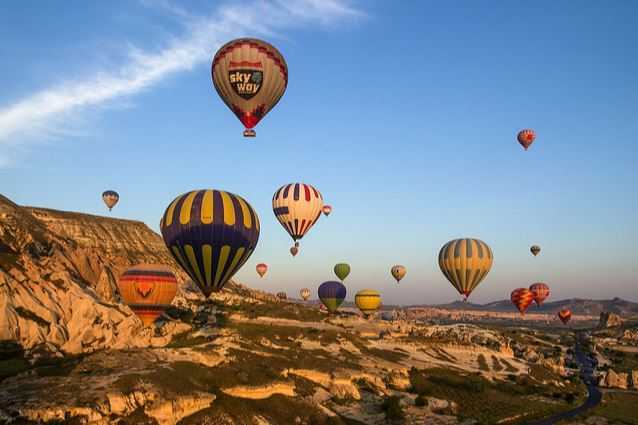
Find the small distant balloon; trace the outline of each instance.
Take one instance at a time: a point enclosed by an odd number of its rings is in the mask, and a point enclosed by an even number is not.
[[[320,218],[323,205],[323,199],[321,193],[311,185],[303,183],[293,183],[282,186],[278,189],[273,196],[272,201],[273,212],[277,219],[295,242],[294,247],[299,248],[299,242],[307,233],[317,221]],[[298,250],[295,250],[294,256]]]
[[[169,307],[177,292],[177,281],[175,275],[169,267],[158,264],[139,264],[129,268],[121,275],[118,281],[118,287],[121,298],[142,321],[145,326],[149,326]]]
[[[534,294],[529,289],[525,288],[518,288],[511,292],[511,301],[523,316],[524,315],[529,306],[534,300]]]
[[[336,312],[339,307],[343,302],[346,296],[347,291],[345,286],[341,282],[333,281],[326,281],[321,284],[318,289],[318,297],[330,313]]]
[[[325,205],[322,207],[322,211],[325,216],[329,216],[332,211],[332,207],[329,205]]]
[[[563,324],[567,324],[570,320],[572,315],[571,311],[568,309],[563,309],[558,312],[558,318],[560,319]]]
[[[531,290],[534,296],[534,300],[537,304],[540,307],[543,302],[549,297],[550,293],[550,288],[546,283],[538,282],[531,285],[529,289]]]
[[[534,245],[530,247],[530,250],[533,255],[536,256],[540,253],[541,249],[540,246],[536,245]]]
[[[394,265],[391,269],[391,274],[397,282],[398,284],[402,278],[406,275],[407,271],[407,270],[404,266],[400,265]]]
[[[276,295],[279,300],[283,300],[282,301],[287,299],[287,294],[284,292],[278,292]]]
[[[309,298],[311,293],[309,288],[304,288],[300,290],[300,294],[301,298],[305,301]]]
[[[334,266],[334,272],[337,277],[342,281],[350,274],[351,269],[349,264],[345,263],[339,263]]]
[[[381,296],[379,292],[375,290],[369,289],[365,289],[358,292],[355,296],[355,303],[363,315],[367,317],[376,312],[379,308],[381,304]]]
[[[256,265],[256,270],[258,274],[262,277],[265,275],[268,269],[268,268],[267,264],[263,263],[260,263]]]
[[[112,190],[108,190],[103,192],[102,197],[103,201],[106,205],[108,208],[110,212],[114,206],[118,203],[119,199],[119,194],[116,192]]]
[[[517,139],[518,141],[525,150],[527,150],[534,141],[536,137],[534,130],[530,129],[524,129],[518,132]]]

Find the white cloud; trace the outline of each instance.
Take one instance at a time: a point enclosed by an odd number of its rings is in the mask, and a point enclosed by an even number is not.
[[[6,157],[0,157],[0,165],[7,163],[6,149],[17,148],[37,139],[41,141],[67,133],[67,119],[88,108],[101,106],[112,100],[136,93],[157,83],[163,79],[178,72],[186,71],[203,62],[208,62],[222,43],[235,37],[247,35],[275,35],[286,28],[310,24],[330,25],[342,19],[361,16],[360,12],[350,6],[343,0],[257,0],[251,4],[220,6],[212,16],[200,18],[173,6],[167,0],[156,0],[158,7],[170,11],[185,21],[186,31],[181,37],[167,41],[166,47],[158,51],[145,51],[127,46],[130,51],[126,62],[116,69],[80,79],[71,80],[35,93],[14,102],[0,109],[0,145]],[[153,1],[145,0],[143,4],[154,5]]]

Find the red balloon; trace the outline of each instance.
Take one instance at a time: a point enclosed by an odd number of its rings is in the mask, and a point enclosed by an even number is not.
[[[526,151],[529,147],[534,141],[536,137],[534,130],[530,129],[524,129],[519,132],[517,136],[518,141],[522,146]]]
[[[558,315],[559,319],[565,324],[570,321],[572,314],[570,310],[568,309],[564,309],[560,311],[559,310]]]
[[[529,306],[534,300],[534,294],[529,289],[525,288],[518,288],[511,292],[511,302],[515,305],[523,316]]]

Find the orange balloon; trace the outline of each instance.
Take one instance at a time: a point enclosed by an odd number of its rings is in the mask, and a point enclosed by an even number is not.
[[[519,288],[512,291],[511,296],[511,302],[515,305],[522,315],[524,315],[526,310],[529,306],[534,300],[534,294],[529,289],[525,288]]]
[[[140,264],[126,270],[122,275],[118,281],[118,287],[122,299],[141,320],[145,326],[150,326],[170,305],[177,292],[177,281],[175,276],[171,269],[166,266],[157,264]]]

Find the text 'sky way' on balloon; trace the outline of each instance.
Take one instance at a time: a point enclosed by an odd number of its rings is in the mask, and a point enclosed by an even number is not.
[[[107,190],[102,193],[102,197],[103,201],[106,205],[108,208],[110,212],[114,206],[118,203],[119,199],[119,194],[116,192],[112,190]]]
[[[268,43],[257,39],[247,38],[241,38],[229,42],[220,48],[213,58],[211,70],[213,85],[221,98],[242,123],[245,127],[244,136],[249,137],[254,137],[256,133],[253,129],[258,123],[278,102],[285,92],[288,81],[288,69],[285,59],[277,49]]]
[[[534,294],[529,289],[525,288],[517,288],[512,292],[510,297],[511,301],[518,310],[523,315],[534,300]]]
[[[300,290],[300,294],[301,298],[305,301],[309,298],[311,293],[309,288],[304,288]]]
[[[450,240],[441,248],[438,259],[440,268],[443,274],[459,293],[464,296],[465,301],[471,293],[486,276],[490,270],[493,262],[493,255],[490,247],[484,242],[478,239],[467,238]]]
[[[266,273],[268,269],[268,266],[264,263],[260,263],[256,265],[256,270],[260,277],[263,277]]]
[[[531,129],[524,129],[518,132],[517,138],[518,142],[526,151],[534,141],[536,137],[535,131]]]
[[[535,256],[537,256],[539,254],[541,250],[540,246],[536,245],[532,245],[530,248],[530,252]]]
[[[347,293],[346,288],[341,282],[335,281],[326,281],[321,284],[318,289],[318,296],[322,303],[330,313],[336,312],[339,307],[343,302]]]
[[[558,317],[561,321],[563,324],[567,324],[570,320],[572,315],[571,311],[568,309],[563,309],[558,312]]]
[[[534,296],[534,300],[539,307],[540,307],[543,302],[549,297],[550,293],[550,289],[547,284],[540,282],[532,284],[529,288],[532,292]]]
[[[296,255],[299,245],[298,240],[302,239],[303,237],[317,221],[321,214],[323,203],[323,199],[321,193],[311,185],[302,183],[294,183],[284,185],[277,190],[273,196],[272,203],[273,211],[277,219],[295,242],[294,251],[291,248],[291,255]]]
[[[329,205],[325,205],[322,207],[322,211],[325,216],[329,216],[332,211],[332,207]]]
[[[252,254],[258,242],[260,230],[259,218],[250,204],[240,196],[228,192],[210,189],[191,191],[179,196],[168,205],[160,224],[163,239],[169,251],[178,263],[207,297],[213,292],[219,292],[230,278],[239,270]]]
[[[367,317],[375,313],[379,308],[381,304],[381,296],[379,292],[375,290],[369,289],[365,289],[356,293],[355,298],[355,303],[363,315]]]
[[[390,269],[391,274],[397,282],[398,284],[402,278],[406,275],[407,271],[408,270],[404,267],[406,266],[399,265],[395,265]]]
[[[120,277],[118,281],[118,286],[121,298],[142,321],[145,326],[150,326],[170,305],[177,292],[177,281],[175,276],[171,269],[166,266],[157,264],[139,264],[127,269]]]
[[[278,292],[276,295],[277,298],[282,301],[287,300],[287,294],[284,292]]]
[[[334,266],[334,272],[337,277],[342,281],[350,274],[351,268],[349,264],[345,263],[339,263]]]

